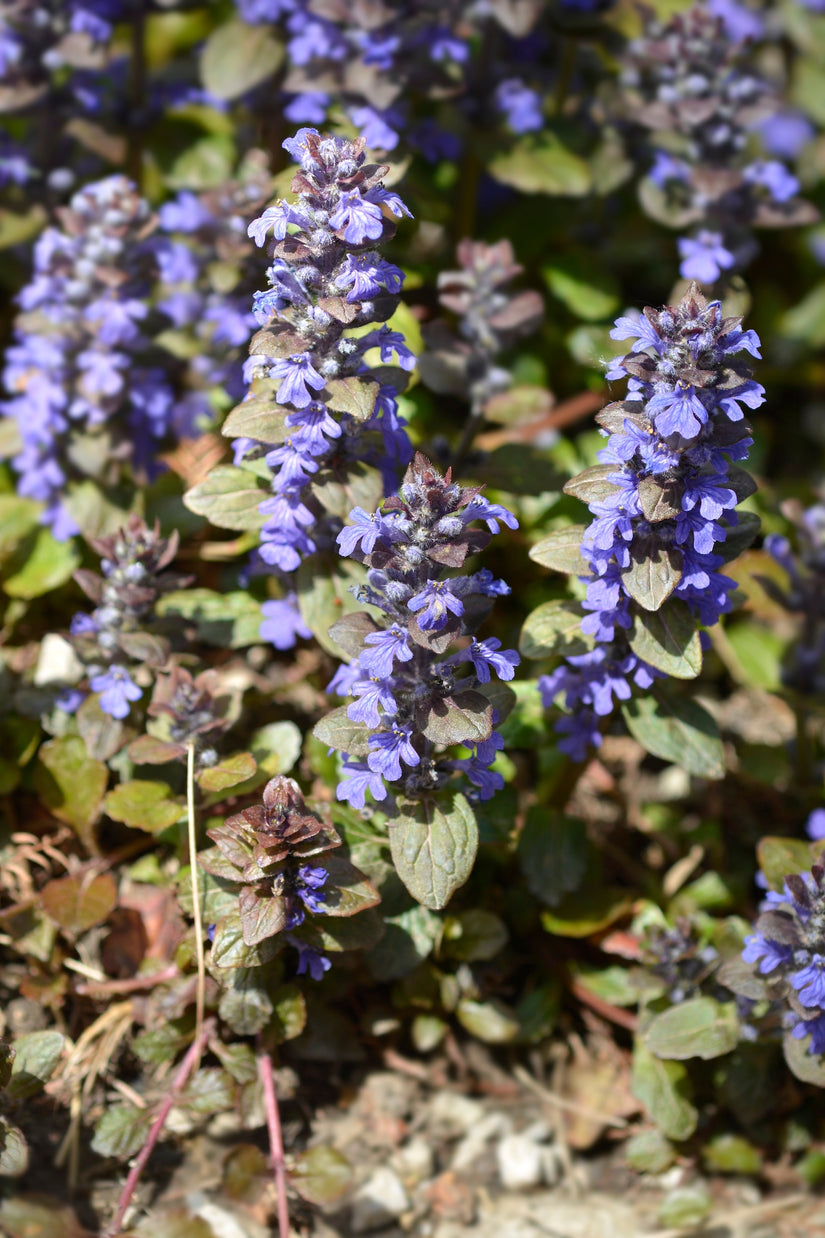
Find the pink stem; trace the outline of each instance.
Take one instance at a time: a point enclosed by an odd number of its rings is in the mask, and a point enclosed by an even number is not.
[[[170,1110],[186,1083],[195,1064],[199,1060],[205,1042],[214,1029],[214,1021],[210,1020],[203,1024],[199,1034],[190,1046],[157,1113],[146,1142],[137,1157],[128,1177],[118,1202],[117,1212],[112,1222],[105,1232],[104,1238],[113,1238],[121,1232],[123,1220],[143,1171],[159,1138]]]
[[[261,1051],[257,1060],[259,1075],[263,1089],[270,1143],[271,1160],[274,1171],[277,1196],[278,1231],[280,1238],[289,1238],[290,1228],[287,1194],[287,1181],[282,1131],[271,1058],[267,1052]]]

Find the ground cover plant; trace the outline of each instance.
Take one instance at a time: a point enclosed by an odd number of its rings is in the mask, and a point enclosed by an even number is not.
[[[320,1210],[345,1197],[357,1167],[311,1134],[313,1111],[378,1062],[480,1091],[485,1062],[520,1079],[539,1062],[569,1062],[575,1104],[605,1117],[579,1129],[572,1145],[587,1156],[609,1150],[636,1174],[736,1174],[808,1191],[825,1181],[825,375],[825,10],[813,1],[455,0],[388,5],[379,0],[82,0],[68,4],[0,0],[0,224],[3,372],[0,416],[0,1233],[207,1238],[217,1230],[187,1207],[155,1210],[148,1186],[160,1156],[208,1127],[231,1132],[219,1189],[277,1233],[313,1233]],[[661,1215],[662,1225],[702,1223],[711,1204],[697,1187]]]

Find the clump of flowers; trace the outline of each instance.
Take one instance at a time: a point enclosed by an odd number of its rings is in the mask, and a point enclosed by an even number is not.
[[[663,143],[653,149],[653,163],[642,191],[642,203],[648,213],[675,227],[692,229],[678,241],[682,277],[710,284],[748,265],[756,252],[753,228],[784,227],[814,221],[816,212],[798,199],[799,183],[781,161],[754,153],[753,127],[778,112],[779,103],[770,87],[743,64],[742,46],[732,42],[721,20],[707,6],[698,5],[664,23],[650,16],[645,33],[627,46],[621,80],[625,114]]]
[[[505,122],[516,134],[536,131],[543,125],[542,80],[535,67],[536,40],[529,37],[540,17],[541,5],[478,5],[428,0],[411,5],[373,6],[366,22],[362,13],[309,0],[235,0],[241,17],[251,23],[276,22],[284,28],[289,69],[282,87],[288,96],[283,113],[293,123],[323,124],[332,107],[339,106],[373,149],[393,151],[403,139],[433,158],[454,156],[461,147],[457,134],[462,122],[453,116],[445,126],[430,119],[412,123],[410,102],[421,97],[441,102],[457,95],[462,119],[471,112],[482,126]]]
[[[179,410],[167,373],[150,358],[151,340],[143,329],[150,313],[147,297],[155,274],[154,248],[148,237],[153,225],[148,206],[125,177],[113,176],[86,187],[58,212],[62,227],[48,227],[36,242],[34,277],[18,296],[21,311],[15,323],[14,342],[7,352],[4,381],[10,396],[2,410],[16,419],[23,447],[14,460],[21,495],[45,502],[43,520],[61,540],[79,531],[70,509],[74,484],[91,477],[105,485],[119,481],[127,464],[133,474],[154,474],[158,444],[173,430],[187,430],[185,410]]]
[[[437,278],[441,306],[457,316],[457,333],[443,320],[436,320],[425,329],[424,336],[429,348],[420,361],[421,377],[434,391],[456,395],[469,402],[473,422],[469,433],[478,428],[490,399],[510,389],[512,379],[510,372],[497,364],[498,355],[517,339],[535,329],[543,315],[543,300],[536,291],[513,292],[508,286],[524,269],[515,260],[512,244],[506,239],[492,245],[465,239],[457,247],[458,270],[441,272]]]
[[[695,925],[687,917],[681,917],[672,925],[653,926],[644,940],[645,954],[649,956],[648,969],[667,986],[667,995],[671,1003],[683,1002],[702,992],[705,984],[717,969],[720,959],[719,953],[713,945],[701,941]]]
[[[763,982],[766,997],[783,1005],[785,1031],[795,1040],[808,1040],[808,1055],[825,1054],[825,865],[817,860],[810,871],[785,876],[782,891],[768,890],[753,932],[746,938],[742,958]]]
[[[698,626],[712,626],[730,607],[734,582],[719,571],[724,562],[739,554],[755,535],[758,519],[737,517],[735,506],[755,489],[751,477],[732,463],[746,459],[752,442],[742,408],[757,408],[765,396],[739,353],[760,356],[758,336],[741,328],[741,318],[724,317],[719,301],[707,301],[693,284],[677,306],[618,319],[611,337],[634,340],[633,352],[614,361],[607,378],[629,380],[626,398],[608,405],[596,418],[609,438],[598,465],[568,483],[566,491],[587,500],[593,520],[582,532],[579,576],[586,584],[581,646],[538,683],[546,706],[560,694],[571,713],[560,720],[561,749],[582,760],[589,746],[601,743],[600,722],[612,712],[615,700],[628,701],[634,686],[646,691],[662,674],[691,679],[702,668]],[[569,532],[549,538],[533,551],[540,562],[570,572]]]
[[[75,572],[75,580],[96,605],[91,614],[79,613],[74,616],[70,629],[74,646],[85,667],[91,691],[97,694],[101,709],[115,719],[126,719],[133,703],[141,699],[143,690],[132,677],[133,670],[144,665],[160,667],[168,660],[169,642],[151,631],[157,602],[162,595],[190,584],[192,578],[167,570],[176,556],[179,541],[177,531],[168,538],[160,537],[159,527],[149,528],[141,518],[133,515],[125,527],[116,534],[91,541],[90,545],[101,557],[101,575],[85,569]]]
[[[409,460],[411,451],[395,397],[416,361],[399,333],[382,324],[353,336],[354,330],[385,322],[396,308],[404,277],[399,268],[380,256],[376,249],[394,233],[396,220],[410,214],[397,194],[382,186],[386,167],[367,163],[364,138],[352,142],[304,129],[283,145],[301,166],[292,183],[296,202],[277,201],[249,226],[249,234],[262,246],[271,231],[276,241],[268,274],[270,287],[254,296],[254,314],[263,328],[253,338],[246,372],[252,383],[248,398],[228,417],[223,433],[235,436],[235,463],[262,461],[270,471],[270,495],[257,506],[263,519],[257,556],[261,569],[275,571],[285,582],[307,556],[332,546],[345,511],[336,499],[345,478],[371,464],[376,477],[375,497],[397,483],[397,469]],[[294,595],[286,582],[286,597],[265,604],[262,636],[284,649],[309,633],[294,604]],[[206,505],[191,491],[188,502],[219,524],[208,484]],[[365,357],[374,349],[387,368],[376,374]]]
[[[368,565],[367,582],[355,595],[380,613],[377,621],[365,612],[342,618],[329,633],[354,659],[337,672],[328,690],[356,698],[318,726],[315,733],[345,753],[337,797],[363,809],[367,791],[375,801],[389,801],[390,794],[416,798],[433,793],[449,783],[472,784],[471,798],[488,799],[504,784],[501,775],[489,768],[504,743],[495,728],[495,708],[485,692],[493,676],[510,681],[520,655],[502,648],[498,638],[479,639],[475,633],[496,597],[509,593],[508,586],[485,569],[469,574],[454,574],[469,555],[484,549],[502,522],[514,529],[518,522],[508,510],[485,499],[478,488],[463,488],[417,453],[398,493],[372,515],[357,507],[351,514],[352,523],[337,535],[341,553]],[[470,756],[456,756],[453,750],[458,743],[470,750]]]
[[[319,947],[327,938],[315,917],[348,917],[379,902],[379,895],[359,870],[343,857],[329,854],[342,844],[335,830],[307,806],[297,782],[283,776],[272,779],[264,788],[262,802],[229,817],[224,824],[206,831],[217,846],[198,855],[198,862],[205,871],[221,879],[224,887],[237,894],[237,907],[217,922],[212,939],[213,960],[221,959],[225,943],[240,929],[246,946],[259,948],[258,962],[268,961],[288,943],[299,952],[297,971],[319,981],[332,964]],[[335,942],[326,949],[341,949]]]
[[[230,720],[227,716],[230,700],[228,695],[218,695],[219,677],[215,669],[208,669],[195,676],[175,662],[165,673],[158,674],[151,702],[146,711],[149,716],[165,722],[166,738],[162,739],[151,735],[142,735],[130,745],[129,754],[134,763],[160,764],[173,760],[186,760],[189,747],[194,744],[195,767],[199,769],[213,767],[220,757],[212,744],[216,734],[229,728]]]
[[[788,501],[783,506],[783,512],[795,525],[797,548],[795,552],[789,539],[779,534],[772,534],[765,537],[764,548],[788,575],[788,586],[782,589],[774,580],[760,578],[762,585],[778,603],[799,620],[799,631],[791,645],[783,672],[783,681],[788,688],[807,696],[820,695],[825,689],[825,503],[816,503],[805,509],[798,501]]]

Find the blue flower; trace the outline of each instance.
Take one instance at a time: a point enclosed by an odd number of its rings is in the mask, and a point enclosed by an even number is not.
[[[807,966],[790,975],[790,983],[798,991],[799,999],[803,1005],[810,1007],[825,1007],[825,956],[815,952]]]
[[[389,530],[385,525],[380,512],[368,513],[361,507],[356,507],[350,513],[351,525],[344,527],[338,534],[336,538],[342,556],[350,557],[357,548],[365,555],[371,554],[380,538],[382,541],[387,540]]]
[[[759,934],[753,934],[745,938],[745,947],[742,952],[742,957],[744,961],[750,964],[758,963],[758,969],[761,974],[769,974],[777,968],[791,961],[793,954],[792,948],[770,940]]]
[[[113,665],[106,672],[93,676],[90,680],[90,686],[92,691],[100,694],[99,702],[101,709],[115,719],[125,719],[130,711],[130,703],[139,700],[143,691],[134,683],[125,666]]]
[[[394,715],[398,710],[397,704],[387,683],[377,677],[373,676],[368,678],[360,678],[352,685],[351,694],[359,698],[347,708],[348,717],[353,721],[362,723],[370,727],[380,726],[381,720],[381,709],[385,714]]]
[[[384,219],[380,206],[365,199],[357,189],[342,193],[336,211],[330,216],[329,225],[338,232],[349,244],[360,245],[369,240],[377,240],[382,236],[384,228]]]
[[[342,768],[343,781],[339,782],[336,791],[336,798],[340,801],[348,801],[353,808],[360,809],[365,808],[365,796],[368,791],[376,801],[383,801],[387,795],[387,789],[381,775],[363,763],[355,763],[347,761]]]
[[[365,671],[381,679],[386,679],[392,674],[395,661],[408,662],[413,658],[413,652],[409,645],[408,631],[398,625],[394,625],[382,631],[368,633],[365,637],[365,645],[369,647],[364,649],[359,658],[359,665]]]
[[[401,761],[412,768],[420,763],[420,757],[412,742],[412,731],[395,725],[391,731],[377,733],[372,735],[369,740],[370,750],[367,760],[370,769],[380,774],[390,781],[396,781],[402,777]]]
[[[707,411],[701,399],[692,385],[680,383],[672,390],[657,392],[647,403],[647,413],[653,422],[658,433],[666,438],[677,435],[686,440],[694,438],[707,420]]]
[[[463,651],[461,657],[472,662],[479,683],[485,684],[490,682],[492,668],[501,680],[512,680],[520,660],[519,654],[512,650],[504,650],[501,654],[497,651],[501,649],[501,641],[496,638],[490,638],[484,641],[473,640],[467,650]]]
[[[324,388],[325,380],[314,368],[308,353],[300,353],[284,359],[276,360],[270,370],[270,375],[281,380],[276,397],[278,404],[293,404],[298,410],[312,403],[313,397],[309,389],[318,391]]]
[[[441,631],[448,623],[450,614],[459,617],[465,612],[463,602],[451,590],[452,581],[429,581],[420,592],[411,598],[407,605],[412,612],[423,612],[418,615],[419,626],[425,630]]]
[[[736,259],[733,253],[725,247],[721,233],[701,229],[695,237],[679,238],[678,248],[681,259],[680,273],[684,279],[695,280],[704,284],[712,284],[718,279],[722,271],[729,270],[735,266]]]
[[[792,1028],[791,1033],[794,1039],[801,1040],[809,1036],[811,1037],[808,1053],[812,1055],[820,1055],[825,1053],[825,1014],[821,1014],[815,1018],[810,1020],[798,1019]]]
[[[285,598],[263,602],[261,609],[263,620],[259,633],[262,640],[271,642],[276,649],[285,650],[292,648],[298,638],[311,639],[312,633],[303,620],[298,609],[296,596],[292,594]]]
[[[289,939],[299,953],[299,957],[296,969],[296,975],[303,975],[308,974],[313,981],[320,981],[324,975],[331,967],[330,959],[293,936]]]

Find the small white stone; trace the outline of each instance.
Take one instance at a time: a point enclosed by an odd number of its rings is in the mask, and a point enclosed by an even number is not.
[[[463,1134],[469,1131],[481,1121],[485,1115],[484,1108],[480,1102],[460,1095],[448,1092],[439,1092],[433,1097],[429,1107],[429,1116],[432,1124],[445,1127],[454,1132]]]
[[[416,1135],[405,1146],[398,1150],[393,1159],[393,1167],[404,1180],[413,1183],[418,1183],[431,1177],[434,1172],[434,1155],[432,1145],[424,1138]]]
[[[33,678],[35,685],[42,686],[54,682],[76,683],[83,674],[83,667],[72,645],[63,637],[54,633],[49,633],[42,640],[37,664]]]
[[[547,1141],[552,1137],[553,1133],[549,1124],[546,1120],[539,1118],[526,1127],[522,1132],[523,1136],[531,1140],[536,1143],[542,1143]]]
[[[370,1177],[357,1191],[353,1200],[351,1226],[353,1233],[363,1233],[385,1227],[408,1210],[410,1203],[405,1189],[397,1173],[387,1166],[377,1168]]]
[[[513,1122],[503,1113],[491,1113],[482,1118],[457,1145],[450,1163],[450,1168],[458,1173],[473,1167],[483,1152],[485,1147],[492,1139],[510,1134]]]
[[[542,1179],[542,1148],[532,1140],[520,1134],[510,1134],[503,1138],[497,1148],[497,1158],[499,1175],[503,1186],[507,1189],[516,1190],[537,1186]]]

